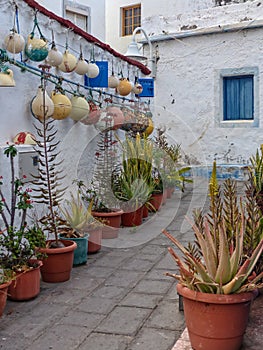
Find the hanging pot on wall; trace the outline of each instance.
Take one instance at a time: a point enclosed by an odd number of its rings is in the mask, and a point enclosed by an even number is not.
[[[72,108],[71,112],[69,116],[70,118],[76,121],[79,121],[87,117],[88,117],[90,109],[89,103],[87,101],[84,97],[78,96],[73,96],[71,99]]]
[[[22,35],[18,34],[15,29],[12,29],[9,34],[5,37],[4,42],[5,47],[7,51],[13,54],[15,54],[19,53],[23,50],[25,45],[25,41]]]
[[[59,70],[60,70],[63,72],[68,73],[73,72],[77,65],[77,58],[66,49],[63,55],[62,63],[58,66]]]
[[[54,104],[52,100],[47,93],[45,89],[41,86],[38,89],[37,94],[33,99],[31,103],[31,110],[34,116],[40,120],[44,120],[44,116],[46,119],[52,116],[54,112]]]
[[[16,86],[15,79],[14,81],[13,75],[13,71],[10,69],[8,68],[3,71],[2,72],[0,68],[0,86],[3,87],[12,87]]]
[[[138,83],[135,83],[132,89],[132,92],[136,93],[134,94],[138,94],[142,93],[143,89],[142,85],[141,84],[137,82]]]
[[[69,98],[65,95],[61,93],[55,92],[57,91],[52,91],[51,98],[54,104],[54,112],[52,116],[53,119],[60,120],[67,118],[71,112],[72,108],[71,102]]]

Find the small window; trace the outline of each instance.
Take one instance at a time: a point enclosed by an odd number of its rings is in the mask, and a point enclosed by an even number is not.
[[[122,36],[132,35],[133,32],[136,27],[140,27],[141,25],[141,6],[140,4],[132,6],[123,8],[122,11]]]
[[[241,76],[231,76],[223,78],[223,120],[225,121],[250,120],[254,120],[254,79],[253,75],[243,75]]]
[[[87,32],[89,27],[88,18],[88,13],[84,13],[86,12],[73,8],[70,8],[66,7],[66,9],[65,14],[67,19],[68,19],[80,28]]]

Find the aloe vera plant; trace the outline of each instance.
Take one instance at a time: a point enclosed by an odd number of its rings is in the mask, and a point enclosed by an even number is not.
[[[255,266],[261,257],[263,250],[263,238],[260,239],[254,249],[250,251],[250,255],[245,255],[247,250],[245,245],[248,233],[251,229],[251,217],[249,216],[241,197],[238,206],[235,200],[235,195],[228,188],[232,189],[231,182],[227,181],[224,193],[223,200],[220,194],[220,188],[217,183],[216,178],[216,166],[215,162],[210,182],[210,212],[205,215],[195,213],[195,222],[191,223],[195,235],[196,241],[193,246],[184,247],[178,240],[165,230],[162,231],[175,245],[183,255],[183,259],[170,247],[168,249],[179,268],[179,274],[166,273],[175,278],[183,285],[192,290],[208,293],[223,294],[239,293],[241,292],[250,291],[263,286],[263,271],[255,272]],[[259,230],[262,234],[262,224],[259,220],[255,225],[254,230]],[[228,201],[230,196],[234,197],[234,200]]]

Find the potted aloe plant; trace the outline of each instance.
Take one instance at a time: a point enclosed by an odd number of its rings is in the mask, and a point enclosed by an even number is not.
[[[8,298],[15,300],[28,300],[37,296],[40,291],[40,268],[42,264],[40,260],[43,256],[35,249],[45,241],[45,236],[42,230],[34,226],[28,225],[28,210],[32,208],[31,189],[25,186],[25,178],[16,178],[14,160],[17,155],[17,149],[15,145],[11,144],[4,149],[4,153],[9,160],[10,164],[10,188],[5,184],[2,176],[0,179],[0,216],[2,220],[0,227],[0,247],[1,245],[0,255],[1,267],[5,270],[12,271],[15,278],[10,284],[8,291]]]
[[[92,205],[92,201],[89,205],[87,209],[84,204],[78,191],[75,197],[71,192],[70,199],[66,200],[63,206],[60,206],[63,222],[64,227],[60,229],[60,238],[74,240],[77,244],[77,248],[74,252],[74,256],[73,265],[75,266],[87,263],[87,255],[90,245],[90,251],[94,252],[94,248],[93,245],[95,240],[95,244],[101,247],[101,230],[102,224],[96,221],[92,215],[91,211]],[[100,228],[97,232],[93,229]],[[91,234],[88,233],[90,229]],[[96,249],[97,252],[99,249]]]
[[[185,247],[174,237],[165,230],[162,231],[175,245],[181,253],[182,257],[171,248],[168,248],[180,271],[175,274],[167,273],[178,280],[177,291],[183,298],[185,318],[191,344],[194,349],[211,350],[238,350],[241,346],[248,319],[251,302],[257,293],[257,288],[262,286],[263,271],[255,272],[255,267],[263,252],[262,223],[261,216],[258,216],[256,199],[250,197],[247,202],[242,196],[239,203],[236,191],[236,183],[229,179],[224,182],[223,194],[216,180],[216,167],[215,162],[210,182],[210,209],[208,213],[203,215],[201,211],[196,211],[192,225],[196,242]],[[248,255],[247,241],[256,233],[260,238]]]

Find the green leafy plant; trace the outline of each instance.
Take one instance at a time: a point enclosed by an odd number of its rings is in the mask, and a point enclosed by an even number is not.
[[[92,200],[89,205],[87,209],[84,204],[78,191],[77,196],[74,196],[71,192],[71,196],[70,200],[66,200],[64,206],[60,206],[60,208],[62,215],[65,220],[64,222],[65,226],[62,230],[61,234],[67,238],[74,237],[83,237],[88,229],[94,228],[100,226],[100,223],[96,220],[94,218],[91,213],[92,209]]]
[[[259,152],[257,148],[256,154],[250,157],[250,160],[251,164],[248,168],[249,179],[250,183],[250,190],[253,191],[253,195],[255,195],[257,203],[262,213],[263,213],[263,147],[261,147]]]
[[[0,227],[0,244],[1,248],[0,253],[0,265],[6,269],[10,269],[17,271],[31,266],[31,258],[40,258],[40,254],[35,249],[45,243],[45,236],[42,230],[35,226],[28,225],[27,220],[27,211],[33,207],[31,197],[31,189],[26,187],[24,183],[25,177],[21,179],[15,176],[14,158],[17,156],[17,148],[13,145],[8,145],[4,151],[4,153],[10,161],[10,173],[11,177],[10,182],[10,192],[5,194],[11,199],[9,204],[5,197],[3,187],[4,185],[2,176],[0,180],[0,213],[4,226],[5,227]],[[4,189],[8,188],[6,185]]]
[[[182,284],[190,289],[206,293],[225,294],[238,293],[253,290],[262,285],[263,274],[262,270],[256,273],[255,268],[263,252],[263,238],[251,249],[249,257],[246,255],[247,249],[245,245],[248,230],[259,230],[262,238],[262,221],[252,223],[250,214],[244,207],[244,200],[241,196],[237,206],[235,187],[230,180],[226,181],[223,194],[222,195],[216,179],[216,163],[214,163],[213,171],[210,181],[210,212],[204,216],[200,211],[195,212],[195,222],[191,223],[196,239],[195,243],[190,247],[184,247],[178,240],[165,230],[162,231],[179,249],[183,255],[182,259],[170,246],[169,251],[174,259],[179,268],[179,274],[168,274],[178,280]],[[254,201],[254,209],[258,208]]]

